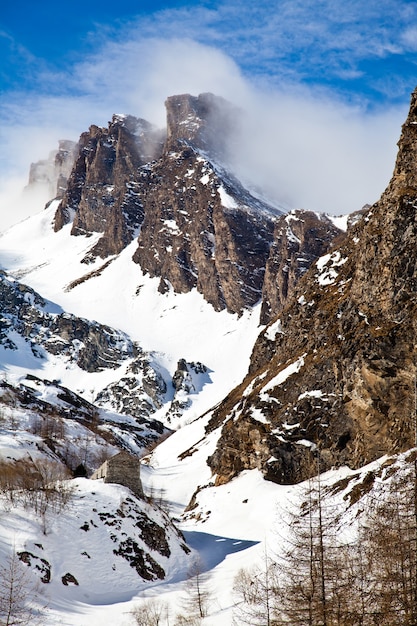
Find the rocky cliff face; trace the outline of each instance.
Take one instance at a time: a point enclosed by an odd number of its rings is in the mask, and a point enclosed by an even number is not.
[[[71,234],[76,235],[97,232],[104,233],[86,261],[97,256],[106,257],[120,252],[134,237],[136,230],[143,220],[143,206],[141,198],[141,191],[146,173],[140,171],[141,166],[158,156],[161,150],[161,133],[145,121],[129,116],[114,115],[107,128],[91,126],[88,132],[82,134],[79,143],[79,151],[62,201],[57,211],[55,219],[55,230],[61,229],[64,224],[72,221]]]
[[[229,145],[233,140],[233,136],[239,125],[240,113],[238,109],[222,98],[209,93],[202,93],[197,98],[188,94],[171,96],[166,100],[167,120],[167,134],[166,151],[175,150],[179,143],[184,142],[204,152],[217,160],[224,160],[229,150]]]
[[[283,309],[299,280],[305,273],[314,261],[327,252],[338,237],[342,237],[342,231],[335,226],[328,216],[309,211],[295,210],[287,214],[279,217],[276,222],[274,231],[273,242],[267,262],[262,292],[261,324],[267,324]]]
[[[42,359],[42,351],[45,350],[51,354],[65,355],[69,360],[73,361],[83,370],[89,372],[98,372],[108,368],[114,369],[123,361],[134,355],[134,345],[125,335],[110,328],[63,312],[57,312],[58,308],[47,302],[31,288],[0,274],[1,317],[0,336],[0,343],[10,350],[18,350],[19,339],[23,337],[34,355]]]
[[[19,352],[22,356],[22,364],[29,361],[41,368],[44,361],[52,356],[69,368],[77,366],[83,371],[94,374],[111,370],[118,371],[107,385],[100,389],[93,399],[96,406],[134,417],[136,422],[129,426],[132,439],[146,444],[145,438],[152,442],[164,432],[163,424],[152,417],[160,408],[165,407],[168,421],[174,421],[189,405],[189,395],[198,392],[209,379],[206,367],[200,363],[188,363],[182,358],[171,380],[152,353],[147,352],[123,333],[107,326],[62,311],[56,306],[46,301],[31,288],[0,273],[0,346],[7,351],[3,356],[3,363],[7,362],[8,355]],[[64,409],[68,417],[70,412]]]
[[[154,184],[148,188],[146,202],[147,209],[138,241],[138,248],[133,258],[145,272],[160,279],[160,292],[173,288],[176,292],[185,293],[196,287],[216,310],[227,309],[234,313],[254,304],[260,299],[265,266],[272,238],[274,221],[273,215],[257,209],[266,209],[254,198],[249,198],[237,182],[216,170],[210,162],[188,145],[179,145],[175,152],[168,152],[153,168]]]
[[[317,470],[317,458],[322,470],[342,464],[358,467],[384,454],[404,450],[414,443],[415,414],[417,271],[417,92],[413,92],[409,117],[403,127],[395,169],[391,182],[379,201],[364,213],[359,221],[350,228],[344,242],[315,263],[299,282],[285,309],[261,334],[254,348],[249,375],[239,388],[235,389],[214,412],[210,428],[222,427],[220,443],[208,462],[220,483],[226,481],[244,468],[259,467],[269,479],[279,482],[299,481]]]
[[[274,222],[277,212],[254,197],[222,167],[216,164],[218,158],[226,153],[228,142],[228,135],[232,133],[237,113],[228,103],[210,94],[203,94],[196,98],[188,95],[174,96],[167,100],[167,139],[161,159],[151,167],[151,182],[146,189],[145,215],[134,259],[149,275],[160,277],[160,292],[171,288],[180,293],[196,288],[216,310],[226,309],[238,314],[246,307],[251,306],[260,300],[265,266],[272,240]]]

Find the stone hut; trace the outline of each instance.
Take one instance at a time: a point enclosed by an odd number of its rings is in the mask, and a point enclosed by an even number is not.
[[[140,475],[140,462],[138,458],[124,451],[122,451],[105,461],[92,475],[90,479],[104,479],[104,483],[113,483],[120,484],[130,489],[137,497],[143,497],[143,490]]]

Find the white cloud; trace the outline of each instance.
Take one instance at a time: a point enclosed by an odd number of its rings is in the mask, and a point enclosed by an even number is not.
[[[141,39],[118,43],[111,43],[98,55],[75,68],[73,82],[93,99],[104,100],[109,107],[115,107],[119,110],[128,110],[157,124],[165,124],[164,100],[169,96],[178,93],[213,91],[223,95],[234,95],[239,97],[239,93],[246,89],[245,83],[236,64],[220,50],[201,44],[189,39],[160,39],[154,38],[145,40]]]
[[[29,216],[40,212],[44,207],[48,199],[46,189],[39,187],[33,190],[29,193],[24,190],[27,184],[27,178],[16,176],[0,179],[0,237],[2,232],[11,226],[25,219]]]
[[[412,26],[407,28],[406,28],[401,37],[401,40],[405,47],[414,53],[417,49],[417,26]]]
[[[372,203],[377,200],[388,183],[394,166],[396,146],[406,111],[397,109],[368,114],[357,108],[349,107],[331,99],[317,99],[306,90],[304,94],[287,92],[264,95],[256,93],[248,104],[246,126],[235,154],[235,166],[243,179],[252,180],[259,185],[278,201],[282,201],[290,206],[339,214],[359,209],[366,203]]]

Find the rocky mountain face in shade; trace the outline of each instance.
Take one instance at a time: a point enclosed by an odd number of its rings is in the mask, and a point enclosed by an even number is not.
[[[167,131],[158,131],[146,122],[130,116],[114,116],[107,129],[94,126],[80,137],[78,152],[66,191],[55,216],[55,229],[59,231],[65,223],[72,222],[72,235],[98,232],[103,234],[84,261],[117,254],[139,233],[138,246],[133,259],[147,273],[160,278],[160,292],[171,289],[182,294],[196,287],[216,310],[226,309],[238,313],[261,299],[265,268],[273,238],[274,223],[280,212],[252,195],[221,163],[226,157],[230,139],[238,122],[239,112],[222,99],[210,94],[197,96],[183,95],[170,97],[167,101]]]
[[[187,94],[171,96],[166,100],[167,122],[167,133],[166,150],[175,149],[181,141],[191,145],[196,149],[203,151],[212,158],[223,160],[227,157],[233,137],[240,124],[240,111],[234,106],[222,98],[209,93],[204,93],[195,98]]]
[[[187,94],[169,97],[166,102],[167,128],[161,132],[145,121],[131,116],[115,115],[106,129],[93,126],[79,139],[77,156],[64,194],[55,216],[55,230],[59,230],[67,223],[72,222],[71,235],[101,232],[101,237],[85,258],[85,262],[118,254],[138,235],[138,245],[132,259],[145,273],[160,279],[159,290],[163,293],[170,289],[182,294],[196,288],[215,309],[239,314],[263,298],[262,319],[264,323],[282,307],[295,283],[312,261],[324,251],[339,232],[329,219],[305,211],[304,218],[293,216],[294,233],[291,237],[289,225],[277,219],[282,213],[250,193],[224,166],[240,119],[239,110],[221,98],[207,93],[195,97]]]
[[[295,210],[278,218],[275,225],[273,241],[266,266],[262,295],[261,324],[266,324],[272,319],[284,308],[298,281],[308,269],[313,262],[328,251],[338,237],[342,237],[342,232],[333,223],[328,216],[304,210]]]
[[[379,201],[371,207],[352,225],[342,243],[315,262],[298,283],[286,306],[260,335],[254,347],[248,377],[215,409],[209,429],[222,428],[220,443],[208,462],[220,483],[225,482],[242,470],[257,467],[271,480],[285,483],[296,482],[317,471],[344,464],[359,467],[384,454],[404,450],[413,445],[415,434],[416,323],[417,314],[417,92],[413,92],[409,117],[403,126],[395,169],[390,183]]]
[[[162,156],[151,168],[151,180],[146,192],[145,215],[138,241],[138,247],[133,258],[146,273],[160,278],[160,292],[172,288],[180,294],[196,288],[216,310],[226,309],[239,314],[243,308],[252,306],[260,299],[265,266],[269,253],[277,211],[252,195],[220,164],[227,151],[229,139],[238,121],[239,113],[227,102],[208,93],[196,97],[184,95],[170,97],[167,101],[167,138]]]

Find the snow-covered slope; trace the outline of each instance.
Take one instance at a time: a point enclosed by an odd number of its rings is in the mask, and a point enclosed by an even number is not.
[[[147,277],[132,263],[133,245],[106,261],[98,260],[87,266],[81,262],[95,241],[96,237],[70,237],[68,225],[55,234],[51,225],[57,204],[52,203],[48,208],[12,228],[0,238],[0,263],[10,281],[16,280],[41,294],[40,301],[25,288],[16,288],[30,304],[39,307],[45,316],[73,315],[118,329],[128,342],[135,342],[151,356],[153,365],[170,383],[178,369],[178,361],[205,365],[205,370],[188,368],[188,394],[180,384],[166,393],[165,401],[151,416],[167,422],[173,401],[185,400],[183,415],[167,425],[181,427],[160,451],[143,464],[142,479],[146,494],[159,494],[178,525],[183,526],[183,512],[198,487],[211,483],[206,458],[214,449],[218,432],[205,439],[204,430],[208,417],[198,418],[222,398],[246,373],[253,344],[258,333],[259,307],[238,317],[225,311],[216,312],[195,289],[187,294],[159,293],[157,280]],[[8,528],[19,528],[19,535],[12,538],[0,525],[0,535],[5,541],[3,560],[12,544],[20,552],[29,552],[30,568],[36,573],[42,558],[49,563],[53,577],[47,585],[47,624],[103,624],[103,619],[122,625],[129,621],[127,614],[140,600],[136,597],[163,596],[178,610],[190,560],[199,553],[206,570],[219,572],[213,581],[219,592],[215,610],[218,623],[230,623],[231,613],[224,610],[231,604],[230,585],[224,586],[224,576],[231,583],[237,563],[242,563],[264,535],[267,517],[260,515],[252,521],[252,532],[235,525],[228,513],[209,527],[200,529],[190,511],[183,527],[187,543],[192,549],[191,557],[186,555],[173,529],[174,552],[169,559],[157,554],[154,561],[166,571],[165,579],[144,582],[122,557],[113,556],[112,525],[106,527],[98,512],[115,515],[115,510],[128,507],[125,488],[76,479],[74,484],[75,494],[68,510],[51,519],[44,539],[41,523],[17,506],[6,516]],[[105,389],[126,375],[131,356],[116,366],[90,372],[83,369],[71,355],[51,354],[45,349],[32,350],[39,337],[26,337],[15,330],[12,338],[18,350],[11,350],[3,345],[1,367],[6,387],[20,385],[46,406],[63,405],[61,398],[64,386],[84,398],[87,407]],[[61,445],[54,436],[55,456],[36,434],[26,434],[40,418],[36,411],[32,414],[16,400],[5,410],[7,419],[0,442],[4,455],[13,459],[37,460],[36,454],[62,460]],[[93,437],[80,421],[65,419],[62,433],[66,446],[84,440],[89,441],[89,467],[114,450],[114,444]],[[100,427],[132,450],[139,450],[129,428],[138,427],[137,420],[101,409],[99,416]],[[266,489],[272,508],[274,485],[264,485],[260,476],[253,476],[241,489],[246,493],[255,490],[260,498]],[[116,516],[120,537],[134,537],[136,530],[126,526],[125,518]],[[79,583],[62,584],[62,576],[68,573]],[[196,444],[196,455],[186,451]],[[161,525],[167,525],[169,520],[160,518]]]
[[[69,492],[67,505],[59,507],[56,502],[51,504],[41,518],[16,496],[12,505],[5,502],[5,495],[1,499],[2,508],[7,507],[7,514],[0,517],[0,559],[4,562],[14,548],[19,557],[33,572],[33,578],[39,580],[37,603],[46,605],[47,623],[86,624],[86,611],[94,612],[94,607],[106,606],[127,601],[150,586],[155,587],[163,583],[168,585],[184,579],[193,557],[193,553],[162,510],[134,497],[128,489],[82,478],[67,482],[64,486]],[[100,623],[94,617],[90,623]],[[98,609],[97,616],[104,614]],[[77,613],[84,615],[78,619]]]
[[[164,294],[158,292],[158,280],[143,275],[139,267],[130,261],[136,245],[131,244],[118,255],[103,262],[102,258],[87,266],[80,261],[94,244],[96,237],[69,237],[69,224],[56,234],[53,230],[52,222],[56,206],[52,203],[47,209],[12,228],[0,238],[0,265],[11,276],[28,285],[65,311],[121,330],[145,350],[151,352],[160,367],[173,377],[180,359],[190,362],[201,362],[207,369],[205,382],[198,394],[191,394],[186,420],[193,419],[207,410],[222,398],[246,373],[253,344],[259,331],[258,324],[259,308],[244,312],[241,318],[226,311],[216,312],[195,289],[188,294],[177,294],[171,291]],[[83,374],[57,362],[47,361],[38,366],[30,365],[33,374],[45,378],[58,379],[90,401],[105,385],[97,377]],[[9,376],[14,372],[13,364],[9,363],[6,368]],[[109,371],[100,377],[106,377],[109,385]],[[163,418],[167,405],[158,416]],[[117,381],[117,376],[111,372],[112,379]]]

